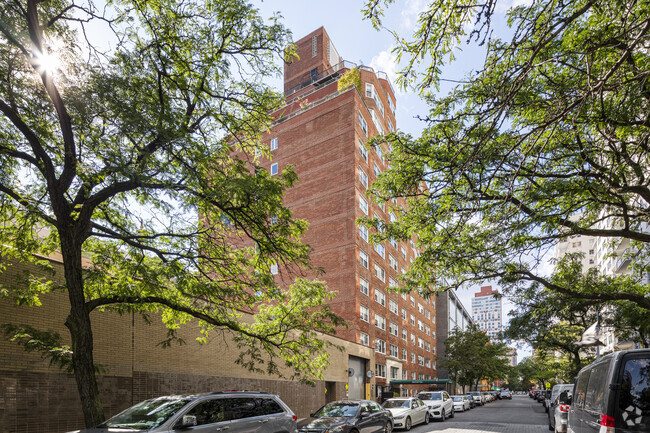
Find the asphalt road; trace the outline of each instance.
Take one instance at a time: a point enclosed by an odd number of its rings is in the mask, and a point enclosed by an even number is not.
[[[465,412],[457,412],[454,418],[447,419],[443,422],[433,421],[427,425],[421,424],[412,428],[411,433],[443,432],[448,433],[549,433],[548,427],[547,416],[541,403],[536,402],[526,396],[514,396],[512,400],[497,400],[484,406],[478,407]],[[403,430],[396,430],[397,433]]]

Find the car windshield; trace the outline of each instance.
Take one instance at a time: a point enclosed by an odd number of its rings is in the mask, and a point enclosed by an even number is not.
[[[453,397],[454,401],[457,402],[462,402],[463,400],[463,398],[459,396],[457,396]]]
[[[480,396],[480,393],[478,392],[471,392],[470,395],[475,396]]]
[[[389,399],[383,403],[383,407],[387,409],[396,408],[410,408],[410,400],[401,400]]]
[[[354,417],[358,410],[359,404],[350,402],[350,403],[335,402],[326,405],[320,408],[314,415],[314,417]]]
[[[160,399],[149,400],[139,403],[111,418],[99,426],[101,427],[124,428],[129,428],[139,430],[149,430],[159,426],[165,422],[190,401],[188,398],[158,398]]]
[[[424,400],[441,400],[442,398],[441,394],[439,393],[420,393],[418,396],[419,399]]]

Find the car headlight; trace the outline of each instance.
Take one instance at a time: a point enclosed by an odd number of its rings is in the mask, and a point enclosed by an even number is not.
[[[344,424],[332,427],[325,431],[325,433],[339,433],[343,431],[344,429]]]
[[[402,415],[394,417],[395,420],[399,420],[404,419],[406,415]]]

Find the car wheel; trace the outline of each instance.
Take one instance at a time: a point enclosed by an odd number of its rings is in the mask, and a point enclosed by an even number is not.
[[[412,425],[410,416],[409,418],[408,416],[405,421],[404,428],[407,432],[408,431],[410,430]]]
[[[450,418],[454,418],[455,416],[455,412],[452,406],[450,417],[449,415]]]
[[[425,414],[424,424],[429,424],[430,420],[429,412],[427,411]]]
[[[444,408],[441,412],[441,419],[440,417],[441,422],[444,422],[445,420],[445,413]]]
[[[393,427],[391,422],[389,421],[387,421],[387,422],[384,429],[384,433],[392,433]]]

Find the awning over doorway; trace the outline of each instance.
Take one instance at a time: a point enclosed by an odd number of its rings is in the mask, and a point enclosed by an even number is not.
[[[422,384],[449,384],[453,383],[451,379],[436,379],[432,380],[391,380],[389,385],[401,385]]]

